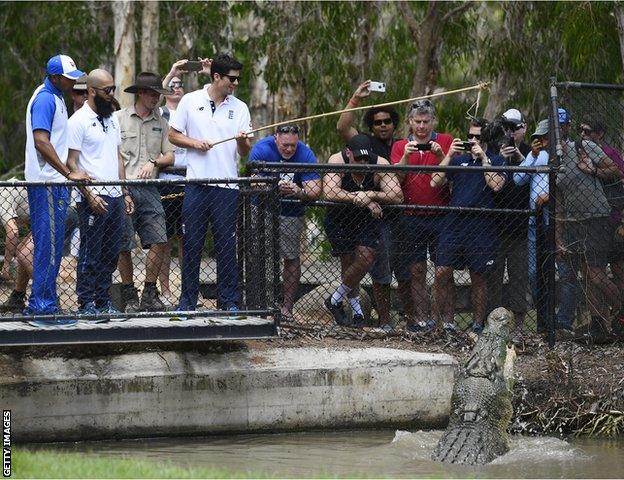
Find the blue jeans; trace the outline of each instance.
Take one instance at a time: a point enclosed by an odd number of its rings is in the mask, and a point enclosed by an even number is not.
[[[79,219],[80,239],[79,259],[77,269],[77,282],[76,289],[79,305],[83,306],[90,302],[94,302],[97,307],[105,306],[110,300],[110,289],[112,282],[112,275],[116,268],[120,251],[125,218],[123,197],[100,196],[108,205],[106,213],[101,215],[95,214],[91,209],[86,201],[78,202],[77,207]]]
[[[236,252],[236,228],[239,194],[237,189],[198,185],[186,185],[182,211],[183,231],[182,283],[179,310],[196,310],[199,291],[199,277],[202,253],[209,223],[211,224],[217,268],[218,306],[225,309],[239,305],[238,266]]]
[[[59,311],[56,288],[56,280],[59,270],[62,257],[67,209],[69,201],[69,189],[64,186],[54,186],[50,187],[36,186],[27,188],[29,205],[30,220],[34,246],[32,288],[27,311],[34,314],[50,314]]]
[[[557,262],[557,266],[559,277],[559,308],[556,317],[556,324],[557,328],[564,328],[571,329],[573,326],[577,304],[577,293],[578,287],[577,268],[574,261],[569,257]]]
[[[577,291],[578,283],[576,273],[577,269],[573,264],[570,258],[556,261],[559,279],[559,293],[558,298],[559,302],[556,317],[556,328],[564,328],[571,329],[573,325],[574,321],[577,303]],[[537,230],[535,219],[531,218],[529,222],[528,235],[528,266],[529,282],[534,303],[540,294],[538,290],[537,273]],[[541,302],[543,311],[539,310],[538,315],[545,319],[547,318],[547,306],[546,302]]]

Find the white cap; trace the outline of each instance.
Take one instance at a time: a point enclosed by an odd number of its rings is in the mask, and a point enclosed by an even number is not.
[[[506,120],[517,124],[524,123],[524,119],[520,111],[512,108],[513,109],[509,109],[502,115],[505,119]]]

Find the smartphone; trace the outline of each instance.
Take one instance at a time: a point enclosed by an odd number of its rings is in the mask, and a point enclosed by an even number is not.
[[[204,68],[203,67],[202,63],[199,61],[188,61],[187,63],[182,66],[182,69],[189,71],[200,71]]]
[[[372,93],[372,91],[379,92],[386,92],[386,84],[381,82],[371,81],[371,82],[368,88]]]
[[[511,136],[508,136],[504,144],[505,147],[515,147],[515,142],[514,137],[510,135]]]
[[[416,149],[419,151],[430,151],[431,149],[431,144],[429,143],[425,144],[418,144],[416,145]]]

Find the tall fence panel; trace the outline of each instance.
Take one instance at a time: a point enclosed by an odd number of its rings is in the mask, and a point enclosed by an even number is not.
[[[557,267],[560,286],[557,309],[557,325],[580,330],[597,342],[607,341],[610,337],[624,333],[623,315],[624,267],[624,228],[622,224],[624,205],[624,189],[622,182],[624,167],[622,156],[624,145],[624,86],[552,81],[556,94],[557,122],[560,150],[561,171],[557,179],[557,209],[556,213]]]

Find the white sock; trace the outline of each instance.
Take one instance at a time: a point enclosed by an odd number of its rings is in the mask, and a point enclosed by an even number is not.
[[[353,314],[363,315],[363,313],[360,301],[360,297],[359,296],[355,297],[349,298],[349,301]]]
[[[334,305],[339,305],[344,299],[351,290],[352,289],[343,284],[342,283],[332,295],[331,299],[331,303]]]

